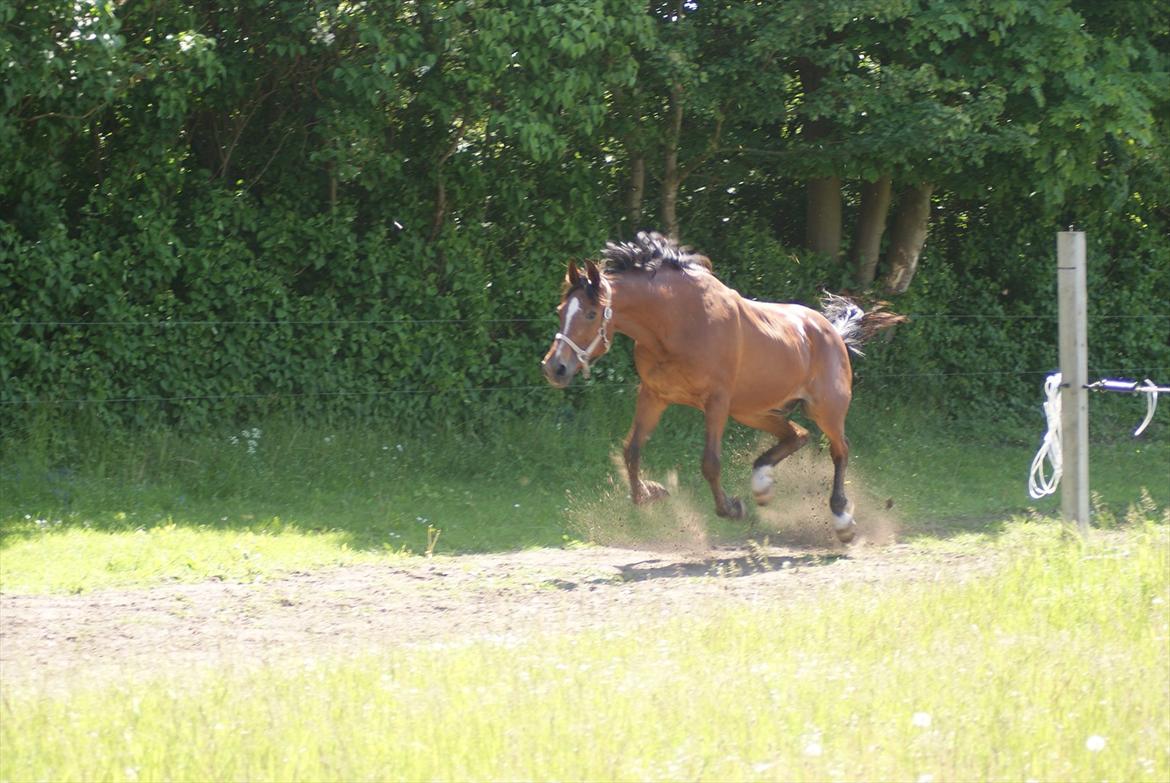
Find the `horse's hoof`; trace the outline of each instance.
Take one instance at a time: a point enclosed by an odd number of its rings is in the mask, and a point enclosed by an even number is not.
[[[641,484],[641,492],[638,496],[634,498],[634,504],[640,505],[658,500],[662,498],[669,497],[669,492],[662,484],[652,481],[643,481]]]
[[[757,505],[761,506],[765,506],[773,499],[775,492],[775,482],[768,467],[760,467],[753,471],[751,482],[753,497]]]
[[[840,514],[834,514],[833,526],[838,539],[843,544],[848,544],[852,542],[856,536],[857,526],[852,514],[848,512]]]
[[[743,519],[746,515],[746,509],[742,501],[737,498],[730,497],[726,499],[724,507],[716,510],[718,516],[730,519],[737,520]]]

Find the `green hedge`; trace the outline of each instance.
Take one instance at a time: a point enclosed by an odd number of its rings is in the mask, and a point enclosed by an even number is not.
[[[91,418],[116,424],[235,427],[272,414],[376,416],[400,426],[453,426],[573,404],[591,392],[558,395],[543,388],[537,365],[555,329],[553,315],[565,260],[594,254],[606,240],[654,225],[668,136],[690,176],[679,191],[683,238],[712,257],[718,274],[751,297],[807,301],[851,285],[846,267],[802,252],[804,185],[783,161],[834,154],[804,147],[757,94],[769,84],[780,104],[799,95],[788,59],[725,43],[752,32],[771,6],[685,4],[683,21],[636,0],[441,2],[325,6],[301,0],[240,0],[228,14],[214,5],[52,2],[0,5],[0,67],[7,68],[0,104],[0,422],[6,432],[34,418]],[[953,418],[1032,416],[1044,372],[1056,364],[1053,233],[1074,220],[1090,234],[1091,365],[1170,381],[1170,185],[1163,138],[1142,126],[1134,139],[1110,125],[1047,168],[1044,155],[1016,158],[1016,148],[940,179],[928,247],[910,292],[893,306],[916,317],[857,365],[868,396],[923,403]],[[628,226],[624,201],[633,155],[644,155],[648,173],[643,226]],[[632,382],[628,344],[620,342],[592,385]],[[1153,118],[1158,80],[1140,91],[1123,79],[1112,96]],[[667,133],[668,96],[685,82],[686,120],[675,137]],[[857,11],[839,15],[867,41],[866,25],[895,38],[900,28]],[[1156,29],[1140,49],[1146,70],[1165,62]],[[843,170],[850,226],[862,171]],[[836,51],[832,34],[817,23],[800,33]],[[785,77],[755,82],[763,63]],[[1025,137],[1040,145],[1047,129],[1029,125]],[[782,36],[770,44],[787,51],[802,44]],[[1073,178],[1060,173],[1097,157]]]
[[[358,229],[341,214],[301,216],[290,210],[262,210],[246,199],[209,199],[207,211],[185,226],[158,212],[127,237],[102,237],[100,224],[71,238],[64,230],[31,242],[6,229],[0,266],[4,318],[0,364],[5,418],[10,425],[39,411],[137,424],[242,424],[273,413],[377,415],[406,426],[419,421],[455,425],[487,415],[526,414],[546,409],[560,397],[542,392],[537,364],[550,339],[564,259],[601,246],[601,235],[588,244],[537,232],[528,237],[506,237],[488,228],[451,233],[433,244],[403,231]],[[991,229],[932,247],[911,292],[893,305],[914,318],[856,363],[862,393],[909,401],[926,399],[950,416],[1029,417],[1046,370],[1056,368],[1053,232],[1036,230],[1001,250]],[[1170,365],[1165,301],[1170,278],[1164,247],[1141,232],[1133,246],[1109,248],[1109,235],[1090,233],[1090,370],[1166,379]],[[800,256],[751,221],[738,221],[704,246],[724,279],[750,297],[813,302],[823,287],[840,288],[842,271],[824,259]],[[628,347],[622,340],[592,384],[632,382]]]

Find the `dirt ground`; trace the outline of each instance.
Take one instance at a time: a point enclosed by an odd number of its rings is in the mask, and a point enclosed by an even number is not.
[[[913,581],[977,579],[993,565],[986,556],[943,553],[903,544],[865,545],[844,549],[751,545],[746,548],[652,551],[606,547],[530,550],[511,553],[420,558],[403,564],[335,567],[252,583],[214,581],[68,595],[0,595],[0,682],[7,687],[51,687],[61,674],[83,671],[87,676],[134,677],[173,667],[205,666],[230,667],[378,650],[396,646],[443,644],[476,639],[518,639],[542,633],[627,626],[632,615],[652,620],[684,615],[700,604],[782,606],[805,600],[833,600],[837,587],[861,584],[885,591]]]

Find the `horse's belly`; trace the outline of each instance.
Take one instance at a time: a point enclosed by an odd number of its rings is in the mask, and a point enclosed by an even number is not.
[[[774,346],[771,351],[745,352],[732,387],[732,411],[755,412],[782,408],[791,401],[804,398],[805,394],[804,384],[808,376],[807,356],[798,351],[788,351],[776,350]]]
[[[702,373],[682,362],[663,360],[656,361],[646,360],[636,361],[636,367],[643,385],[652,391],[660,399],[670,404],[685,405],[698,408],[704,407],[712,389],[712,379],[709,373]]]
[[[794,402],[805,399],[807,394],[803,386],[775,379],[766,378],[738,383],[732,396],[731,409],[732,414],[750,414],[766,411],[782,410],[791,406]]]

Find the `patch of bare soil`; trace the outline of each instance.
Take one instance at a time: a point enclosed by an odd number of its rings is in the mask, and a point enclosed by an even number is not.
[[[751,544],[747,548],[651,551],[606,547],[422,558],[402,564],[327,568],[254,583],[211,582],[65,595],[0,595],[0,685],[50,685],[61,673],[80,672],[95,676],[139,676],[170,668],[204,665],[230,667],[347,654],[388,648],[629,626],[631,616],[651,621],[689,614],[698,604],[793,606],[800,600],[833,599],[837,587],[861,583],[888,590],[909,581],[976,579],[992,566],[985,556],[933,552],[902,544],[860,546],[847,550],[807,547],[785,548]]]

